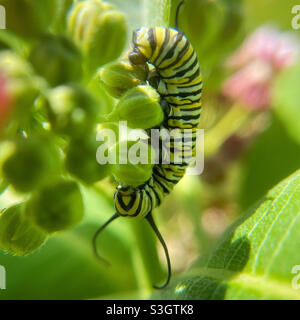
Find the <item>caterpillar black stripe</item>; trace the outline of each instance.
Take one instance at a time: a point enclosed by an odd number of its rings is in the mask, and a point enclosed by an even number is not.
[[[188,165],[185,161],[178,164],[178,159],[192,158],[196,141],[196,129],[199,122],[201,110],[202,79],[198,60],[196,54],[184,33],[175,29],[162,27],[150,28],[143,27],[133,32],[133,48],[128,57],[130,62],[134,65],[146,64],[155,69],[149,74],[149,83],[154,83],[163,103],[168,105],[166,118],[160,128],[170,131],[176,129],[181,133],[186,129],[190,129],[191,135],[179,150],[173,146],[170,155],[170,162],[166,164],[161,163],[154,166],[151,178],[141,186],[135,187],[118,187],[114,198],[116,213],[106,224],[99,229],[94,239],[113,220],[121,216],[135,218],[146,218],[149,222],[165,249],[168,265],[168,279],[161,287],[153,286],[157,288],[164,288],[170,280],[171,270],[169,257],[166,245],[155,224],[152,217],[152,210],[159,205],[183,176]],[[153,76],[156,81],[151,81]]]

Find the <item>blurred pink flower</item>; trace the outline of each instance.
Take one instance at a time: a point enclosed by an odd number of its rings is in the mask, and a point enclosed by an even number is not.
[[[270,100],[270,82],[273,75],[273,71],[270,65],[266,64],[259,60],[254,60],[231,76],[223,85],[223,93],[234,101],[238,101],[250,109],[255,110],[267,108]]]
[[[254,59],[262,60],[272,65],[274,68],[279,69],[285,68],[293,64],[297,60],[299,53],[299,45],[298,40],[294,35],[289,32],[282,32],[275,28],[270,26],[264,26],[257,29],[249,38],[245,40],[241,47],[237,51],[228,61],[228,65],[234,68],[239,68],[246,64],[250,61]]]
[[[7,82],[4,76],[0,73],[0,130],[5,123],[6,122],[11,111],[11,99],[7,91]]]
[[[299,56],[299,44],[298,39],[288,32],[282,32],[272,27],[266,27],[258,28],[227,61],[227,66],[238,71],[226,80],[223,86],[223,94],[235,101],[240,103],[247,108],[253,110],[267,109],[270,105],[270,90],[273,78],[279,72],[295,63]]]

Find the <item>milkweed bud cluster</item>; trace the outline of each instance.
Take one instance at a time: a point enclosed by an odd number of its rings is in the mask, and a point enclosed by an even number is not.
[[[104,143],[96,140],[96,129],[107,112],[113,110],[112,99],[98,83],[96,88],[92,84],[96,70],[106,63],[110,63],[119,57],[125,46],[127,29],[125,16],[112,5],[107,2],[96,0],[77,1],[67,0],[45,0],[41,1],[23,0],[0,0],[0,4],[6,8],[7,27],[9,31],[3,30],[4,34],[0,41],[0,141],[0,192],[4,199],[6,190],[16,192],[23,203],[13,205],[2,212],[0,216],[0,248],[11,254],[24,255],[38,249],[49,235],[72,227],[80,222],[84,213],[84,203],[80,184],[93,184],[110,175],[113,166],[106,164],[100,165],[96,159],[97,148]],[[131,78],[134,83],[123,88],[121,83],[118,91],[120,96],[128,89],[144,83],[146,78],[145,70],[134,70],[128,63],[126,67],[128,72],[127,79]],[[114,129],[117,135],[118,131],[115,123],[102,123],[103,127]]]
[[[82,51],[85,57],[85,66],[88,73],[92,73],[96,71],[97,68],[119,57],[123,50],[125,44],[127,28],[124,15],[120,12],[111,4],[97,0],[88,0],[90,1],[77,2],[72,8],[68,18],[68,31],[74,41]]]
[[[107,65],[100,69],[97,75],[98,80],[113,97],[118,99],[112,112],[106,116],[107,121],[115,123],[125,120],[129,128],[146,130],[160,126],[164,119],[164,113],[160,104],[160,96],[156,90],[151,86],[147,84],[147,79],[148,71],[145,67],[132,65],[127,59],[122,60]],[[147,135],[144,142],[141,138],[137,141],[133,141],[129,139],[123,139],[119,136],[119,142],[111,146],[109,151],[115,158],[115,165],[112,165],[112,173],[114,177],[121,185],[138,186],[144,183],[151,177],[155,155],[155,151],[148,143],[149,138]],[[147,156],[146,159],[140,159],[142,154]],[[114,161],[109,162],[114,163]]]

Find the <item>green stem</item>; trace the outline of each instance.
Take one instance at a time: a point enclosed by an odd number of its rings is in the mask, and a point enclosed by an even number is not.
[[[219,149],[222,144],[233,134],[240,129],[243,125],[251,116],[251,112],[237,104],[231,107],[231,108],[213,128],[206,134],[205,141],[205,156],[208,157],[214,155]]]
[[[157,285],[163,280],[162,278],[164,275],[159,259],[157,249],[157,242],[153,231],[150,227],[145,219],[141,220],[134,220],[130,221],[130,224],[132,232],[134,245],[133,256],[132,254],[133,264],[136,269],[136,274],[138,286],[140,290],[142,297],[147,298],[153,289],[153,285]]]

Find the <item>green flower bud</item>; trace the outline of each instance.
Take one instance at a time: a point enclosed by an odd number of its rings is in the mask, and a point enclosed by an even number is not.
[[[101,129],[102,130],[108,129],[113,131],[115,135],[117,141],[119,138],[119,125],[117,123],[111,122],[105,122],[100,124],[99,124],[97,128],[97,131],[101,133]]]
[[[145,84],[147,77],[147,72],[145,68],[141,66],[135,66],[131,65],[128,61],[123,61],[118,62],[109,64],[104,67],[98,72],[97,76],[100,81],[111,95],[116,98],[120,98],[127,90],[141,84]]]
[[[3,210],[0,214],[0,248],[6,252],[15,255],[19,255],[21,256],[26,255],[32,252],[41,246],[44,242],[46,238],[46,234],[34,225],[31,220],[27,218],[24,214],[24,204],[19,204],[6,209],[8,210]]]
[[[96,141],[96,135],[91,135],[93,136],[83,137],[71,140],[68,148],[66,154],[66,167],[69,172],[80,179],[88,184],[94,183],[105,178],[109,173],[109,164],[101,165],[96,161],[96,153],[100,143]]]
[[[98,79],[97,74],[95,74],[95,75],[89,82],[87,88],[98,100],[99,101],[101,101],[101,111],[102,115],[110,113],[112,111],[115,104],[115,100],[107,91]]]
[[[53,26],[55,33],[64,33],[66,29],[67,25],[67,15],[68,11],[71,7],[73,3],[73,0],[60,0],[58,3],[57,18],[56,16],[55,22]]]
[[[51,90],[48,95],[48,104],[49,118],[54,130],[59,133],[73,136],[79,136],[89,131],[92,125],[98,120],[101,109],[99,107],[93,96],[81,86],[73,84],[74,85],[66,85],[57,87]]]
[[[152,163],[155,158],[155,152],[153,148],[149,145],[141,141],[121,141],[111,148],[109,151],[112,158],[111,163],[113,162],[113,158],[116,157],[116,164],[112,165],[112,173],[114,177],[117,181],[123,185],[134,186],[138,186],[144,183],[151,177],[152,173],[153,164]]]
[[[104,64],[114,60],[119,57],[126,43],[126,31],[127,29],[124,15],[120,12],[114,9],[112,5],[95,0],[90,0],[76,3],[73,7],[68,18],[68,29],[75,42],[81,49],[85,56],[86,65],[88,73],[93,73],[97,68]]]
[[[57,5],[60,0],[45,0],[41,1],[31,0],[0,0],[0,5],[4,6],[6,10],[6,20],[7,29],[25,37],[34,37],[38,36],[46,31],[52,22],[57,12]]]
[[[114,109],[111,114],[108,115],[108,121],[127,121],[129,127],[133,128],[148,129],[156,126],[160,124],[163,120],[164,114],[160,105],[160,97],[156,90],[151,87],[152,86],[138,86],[127,91],[122,97]]]
[[[43,188],[30,199],[26,206],[25,211],[26,216],[31,218],[37,226],[47,233],[51,233],[67,229],[79,223],[83,217],[84,208],[82,196],[78,184],[72,181],[67,181],[61,180]]]
[[[45,85],[41,79],[34,76],[33,72],[28,63],[24,60],[11,51],[7,51],[0,52],[0,69],[2,73],[6,80],[6,90],[12,101],[14,112],[13,116],[16,118],[23,120],[23,119],[27,119],[30,114],[29,112],[33,106],[34,100],[38,96],[40,89]]]
[[[46,35],[35,45],[31,51],[29,59],[37,73],[45,78],[51,86],[56,86],[65,83],[78,81],[81,77],[82,72],[81,65],[81,55],[76,46],[67,38],[60,36]]]
[[[0,66],[1,72],[5,74],[7,77],[12,78],[23,78],[30,77],[34,74],[30,66],[24,59],[20,58],[17,54],[12,51],[8,50],[5,50],[0,52]]]
[[[8,183],[12,184],[15,189],[21,192],[28,192],[49,183],[59,172],[59,153],[53,142],[48,137],[42,136],[34,137],[26,139],[18,140],[15,144],[14,150],[10,156],[4,161],[2,168],[2,172],[5,179]]]
[[[102,165],[107,165],[111,164],[111,160],[109,156],[109,149],[115,146],[116,142],[119,141],[119,125],[115,123],[105,122],[105,123],[98,125],[96,138],[98,145],[96,156],[97,162]],[[117,161],[114,159],[113,164]],[[111,168],[108,169],[111,170]]]

